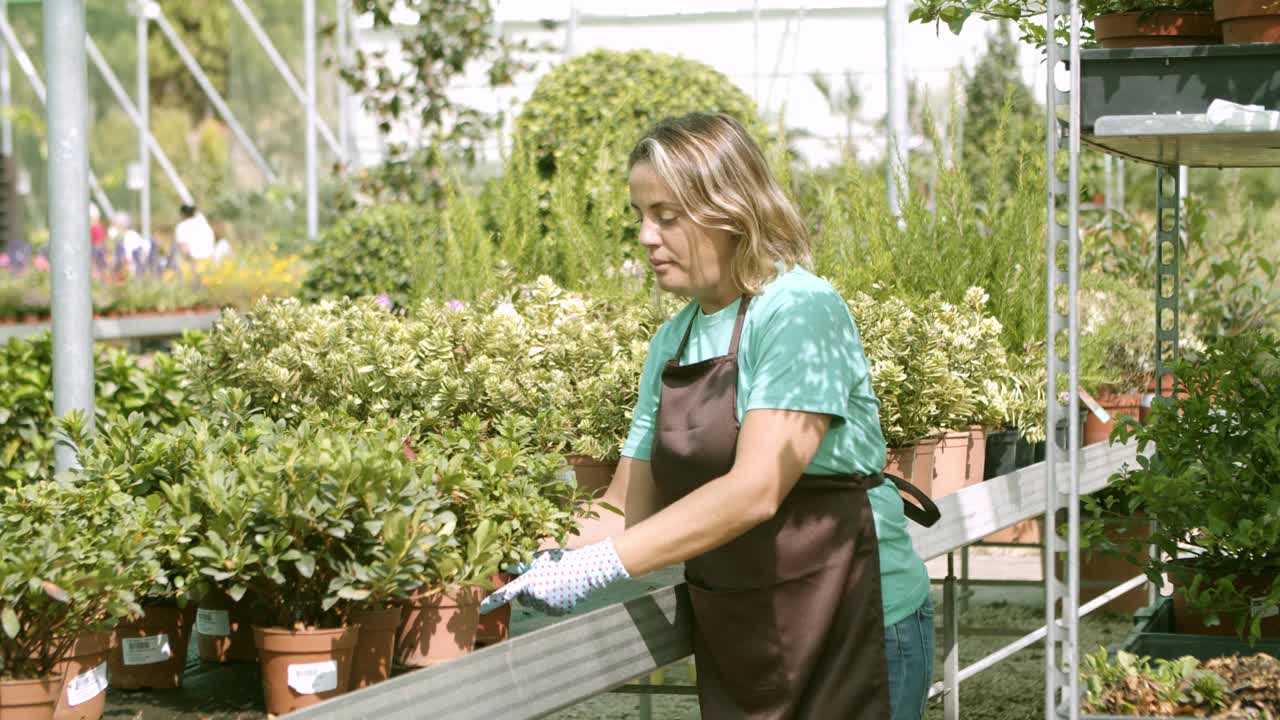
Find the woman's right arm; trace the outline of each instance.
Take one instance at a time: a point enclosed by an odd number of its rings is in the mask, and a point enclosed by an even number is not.
[[[614,476],[606,492],[592,503],[592,510],[597,517],[580,520],[575,533],[568,538],[562,547],[574,549],[600,541],[608,537],[620,535],[625,529],[651,516],[659,510],[658,497],[648,462],[624,456],[620,460]],[[624,517],[603,506],[607,504],[624,512]],[[560,547],[557,543],[548,541],[542,549]]]

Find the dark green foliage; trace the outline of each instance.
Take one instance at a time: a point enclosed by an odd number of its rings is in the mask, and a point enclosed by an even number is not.
[[[405,305],[413,288],[414,270],[410,262],[417,252],[416,247],[430,243],[437,230],[436,217],[432,212],[410,205],[386,205],[359,209],[344,216],[323,232],[309,252],[310,267],[303,280],[301,295],[307,301],[346,296],[355,297],[385,293],[394,301]]]

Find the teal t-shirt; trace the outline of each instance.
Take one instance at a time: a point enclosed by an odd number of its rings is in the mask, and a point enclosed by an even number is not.
[[[887,452],[878,419],[879,403],[872,388],[869,366],[855,325],[844,300],[829,283],[798,266],[780,274],[749,304],[740,341],[737,410],[739,421],[752,409],[785,409],[832,415],[832,424],[805,474],[823,475],[880,472],[884,466]],[[675,354],[686,327],[694,323],[681,365],[727,354],[741,299],[713,314],[703,314],[697,303],[691,303],[669,320],[653,336],[643,371],[632,424],[621,454],[644,462],[650,459],[664,364]],[[900,495],[890,480],[868,492],[878,537],[885,624],[895,624],[916,610],[929,595],[929,579],[924,564],[911,545]]]

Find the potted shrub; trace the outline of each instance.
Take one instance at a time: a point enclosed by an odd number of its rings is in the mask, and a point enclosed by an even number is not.
[[[932,496],[933,462],[937,441],[934,437],[945,418],[968,412],[957,409],[958,405],[968,402],[968,393],[962,380],[951,371],[944,341],[934,330],[927,307],[895,297],[876,299],[859,291],[845,295],[858,329],[871,370],[873,387],[880,402],[879,412],[882,431],[889,450],[886,472],[905,478]]]
[[[1214,0],[1081,0],[1081,11],[1084,21],[1094,23],[1094,36],[1103,47],[1124,48],[1170,45],[1194,45],[1221,44],[1222,37],[1212,12]],[[1042,5],[1022,0],[1012,3],[995,0],[926,0],[916,5],[909,16],[912,21],[946,23],[956,34],[971,15],[994,20],[1012,20],[1018,23],[1024,41],[1043,46],[1045,37]]]
[[[457,519],[456,544],[441,545],[421,581],[422,586],[408,601],[398,640],[398,661],[405,666],[421,667],[471,650],[479,636],[479,603],[482,589],[491,589],[499,568],[529,562],[545,537],[563,543],[576,526],[586,496],[559,477],[563,462],[559,455],[538,448],[535,421],[513,415],[491,423],[474,416],[462,416],[455,428],[423,437],[415,448],[423,473],[433,478],[441,495],[449,498]],[[502,639],[501,613],[498,624],[486,628],[485,642]]]
[[[112,623],[140,612],[135,592],[153,580],[155,544],[141,523],[136,500],[107,485],[77,485],[65,479],[0,489],[0,546],[6,548],[0,560],[0,676],[6,683],[0,693],[0,706],[15,701],[31,714],[16,717],[53,717],[71,720],[94,720],[103,714]],[[3,713],[15,712],[15,708],[5,707]]]
[[[107,423],[90,439],[77,421],[64,423],[67,439],[76,450],[78,483],[110,487],[137,499],[138,521],[154,550],[147,557],[152,566],[147,583],[140,588],[138,600],[143,610],[140,616],[124,619],[116,625],[108,669],[113,686],[123,689],[181,687],[200,584],[188,550],[199,529],[200,516],[172,483],[190,474],[190,442],[180,433],[164,432],[139,412]]]
[[[191,552],[205,575],[236,602],[251,591],[266,613],[263,625],[254,628],[268,712],[282,714],[346,691],[360,627],[347,623],[355,602],[376,607],[391,600],[377,594],[396,592],[406,575],[414,574],[453,521],[443,511],[433,485],[416,472],[404,453],[399,433],[373,429],[350,418],[314,413],[293,425],[253,412],[243,412],[245,396],[224,390],[215,396],[223,413],[213,412],[216,427],[194,418],[189,425],[206,446],[190,481],[190,491],[206,515],[206,528]]]
[[[945,429],[940,436],[934,463],[935,491],[940,496],[984,480],[986,427],[1000,427],[1007,413],[1005,388],[1012,382],[1007,354],[1002,343],[1000,322],[985,311],[988,295],[983,289],[975,287],[968,289],[961,304],[939,302],[932,320],[933,334],[941,338],[951,374],[964,386],[964,397],[953,404],[938,426]]]
[[[1280,613],[1280,499],[1275,490],[1280,467],[1280,339],[1263,333],[1218,339],[1201,358],[1176,364],[1176,395],[1154,406],[1145,426],[1128,417],[1115,434],[1117,441],[1136,439],[1140,451],[1158,449],[1151,457],[1139,457],[1138,466],[1115,474],[1111,483],[1123,500],[1103,509],[1131,516],[1143,510],[1156,525],[1152,540],[1161,552],[1158,558],[1148,558],[1138,542],[1131,550],[1153,581],[1166,572],[1175,583],[1174,604],[1175,622],[1180,631],[1209,631],[1225,620],[1234,631],[1250,638],[1278,636],[1276,615]]]

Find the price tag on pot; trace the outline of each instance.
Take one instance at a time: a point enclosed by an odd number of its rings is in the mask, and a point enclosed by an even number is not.
[[[121,642],[125,666],[153,664],[168,661],[172,656],[168,635],[163,633],[158,635],[133,638],[123,638]]]
[[[98,666],[73,677],[66,684],[67,706],[76,706],[92,699],[106,690],[108,686],[107,673],[107,665],[104,661]]]
[[[288,665],[288,685],[300,694],[311,694],[320,693],[336,689],[338,682],[338,669],[336,660],[314,663]]]
[[[197,610],[196,629],[199,634],[210,636],[226,636],[231,634],[229,615],[228,611],[202,608]]]
[[[1268,598],[1264,596],[1252,598],[1250,602],[1251,616],[1255,618],[1261,618],[1263,619],[1275,616],[1280,615],[1280,606],[1267,604]]]

